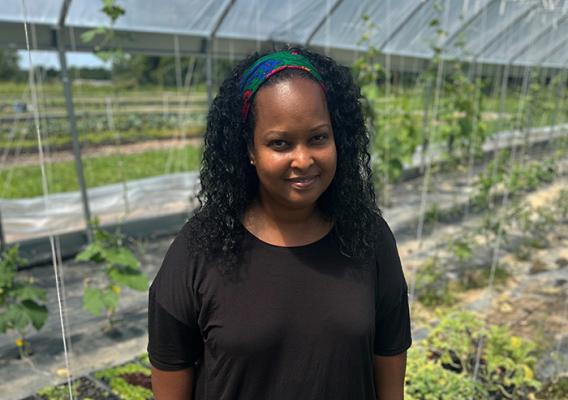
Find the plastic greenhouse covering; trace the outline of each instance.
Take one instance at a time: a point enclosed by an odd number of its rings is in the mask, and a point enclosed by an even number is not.
[[[87,191],[93,213],[101,217],[101,222],[106,224],[119,222],[128,207],[129,218],[138,218],[150,213],[155,216],[172,213],[182,213],[187,212],[196,204],[188,204],[187,198],[194,198],[199,186],[198,172],[189,172],[146,178],[128,182],[125,188],[121,183],[92,188]],[[58,193],[49,195],[49,205],[46,213],[44,201],[41,197],[11,200],[0,200],[0,206],[5,217],[4,225],[8,234],[7,240],[13,243],[26,238],[46,236],[51,232],[62,233],[84,229],[79,191],[70,193]]]
[[[161,54],[174,52],[174,48],[182,54],[198,54],[206,52],[206,39],[212,39],[211,51],[215,57],[232,57],[256,50],[270,42],[310,45],[321,48],[344,61],[352,61],[358,52],[366,49],[370,43],[387,55],[426,59],[432,56],[434,48],[440,48],[444,57],[459,56],[475,62],[563,68],[568,60],[567,27],[568,0],[363,0],[290,0],[282,1],[260,0],[166,0],[158,2],[135,0],[123,0],[119,2],[128,12],[116,21],[115,31],[123,34],[120,45],[124,50]],[[25,48],[21,23],[26,19],[42,34],[57,26],[64,0],[25,0],[25,13],[21,1],[4,1],[0,10],[0,45]],[[72,0],[64,23],[72,40],[67,41],[69,50],[92,51],[93,45],[82,43],[80,34],[89,28],[108,25],[108,19],[100,10],[99,3],[87,0]],[[55,43],[39,33],[36,49],[55,50]],[[368,35],[369,41],[361,41],[362,35]]]

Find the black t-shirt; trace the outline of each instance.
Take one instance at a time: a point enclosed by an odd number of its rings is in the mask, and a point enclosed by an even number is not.
[[[375,259],[358,263],[340,253],[333,231],[314,243],[295,247],[279,247],[263,242],[247,231],[243,244],[243,259],[238,280],[225,278],[215,266],[206,264],[203,258],[189,250],[188,222],[174,240],[150,289],[149,298],[149,357],[153,366],[161,370],[172,371],[194,366],[196,375],[194,400],[246,399],[294,400],[313,399],[376,399],[373,374],[373,355],[391,356],[404,352],[411,344],[407,289],[394,237],[385,220],[379,217],[380,233],[376,241]]]

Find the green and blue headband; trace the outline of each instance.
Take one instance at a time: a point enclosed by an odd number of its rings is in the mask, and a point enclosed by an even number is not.
[[[286,69],[297,69],[305,71],[311,74],[320,84],[324,89],[322,77],[313,65],[307,58],[295,51],[280,51],[282,52],[271,53],[260,58],[244,72],[240,82],[240,91],[242,98],[242,118],[245,123],[250,109],[252,98],[262,84],[275,74]]]

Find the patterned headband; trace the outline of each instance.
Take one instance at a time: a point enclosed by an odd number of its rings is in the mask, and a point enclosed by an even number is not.
[[[243,73],[240,83],[240,90],[243,102],[242,107],[242,118],[245,123],[248,116],[252,98],[262,84],[268,80],[273,75],[285,69],[297,69],[305,71],[309,73],[323,86],[322,77],[310,61],[305,57],[295,51],[281,51],[264,56],[259,59]]]

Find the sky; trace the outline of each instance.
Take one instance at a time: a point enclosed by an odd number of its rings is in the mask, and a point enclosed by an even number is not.
[[[93,68],[98,67],[110,68],[109,64],[102,61],[92,53],[67,52],[67,63],[68,67],[89,67]],[[40,65],[49,68],[59,69],[59,64],[58,55],[56,52],[42,51],[32,51],[32,63],[36,66]],[[19,57],[19,64],[21,69],[28,69],[29,65],[29,58],[26,50],[18,51]]]

